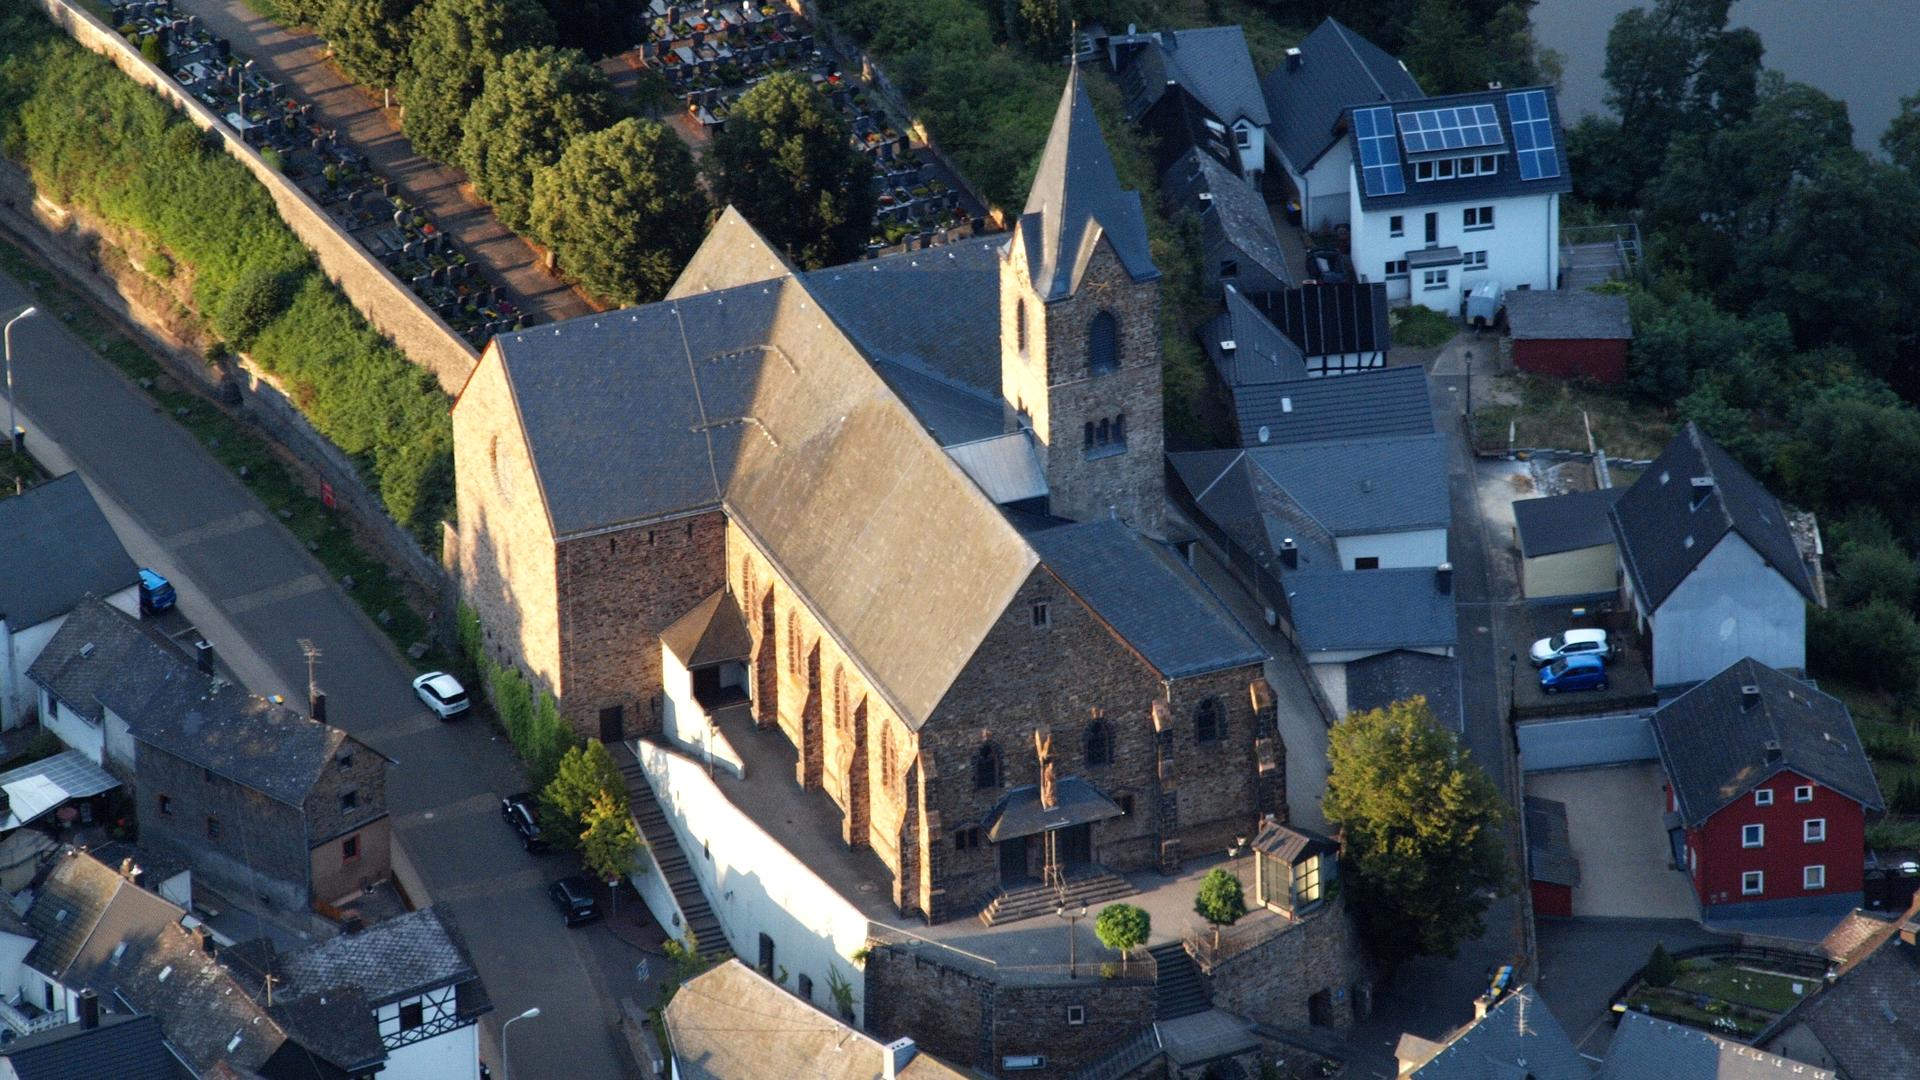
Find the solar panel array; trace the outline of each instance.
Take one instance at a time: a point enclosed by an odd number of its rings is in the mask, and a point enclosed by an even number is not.
[[[1380,106],[1355,110],[1353,116],[1354,129],[1359,146],[1361,171],[1364,189],[1368,196],[1383,196],[1404,194],[1405,180],[1400,164],[1394,129],[1394,113],[1391,107]]]
[[[1397,117],[1407,152],[1414,153],[1495,146],[1504,143],[1495,108],[1490,103],[1404,112]]]
[[[1527,181],[1556,177],[1560,175],[1555,139],[1545,91],[1536,89],[1507,94],[1507,100],[1514,134],[1515,154],[1521,179]]]

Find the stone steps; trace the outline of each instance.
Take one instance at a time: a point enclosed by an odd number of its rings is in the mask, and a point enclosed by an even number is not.
[[[1182,943],[1173,942],[1148,949],[1156,964],[1156,1020],[1170,1020],[1207,1011],[1211,1006],[1210,993]]]
[[[1076,907],[1097,905],[1133,895],[1138,891],[1122,877],[1103,870],[1093,870],[1068,879],[1064,901],[1058,889],[1042,884],[1033,884],[1002,891],[985,905],[978,916],[983,924],[990,927],[1053,913],[1060,906]]]
[[[703,955],[724,959],[733,954],[725,935],[690,863],[630,748],[622,744],[609,744],[610,749],[627,788],[630,811],[688,926],[696,937]]]

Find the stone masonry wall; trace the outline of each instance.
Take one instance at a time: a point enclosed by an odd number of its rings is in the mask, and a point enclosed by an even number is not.
[[[245,896],[258,896],[282,911],[305,911],[309,900],[307,831],[299,811],[146,743],[138,747],[139,788],[136,799],[136,818],[141,843],[184,859],[210,882]],[[217,835],[209,835],[208,818],[218,820]]]
[[[141,56],[137,50],[93,15],[64,0],[36,0],[51,20],[81,45],[108,58],[131,78],[163,95],[201,129],[218,133],[226,150],[258,179],[272,198],[281,217],[313,252],[317,262],[375,328],[392,338],[411,361],[434,373],[447,393],[458,393],[478,356],[447,324],[335,223],[308,195],[270,165],[209,109]]]
[[[1264,673],[1258,664],[1173,681],[1169,696],[1170,728],[1174,744],[1182,857],[1221,853],[1241,839],[1251,839],[1265,813],[1286,816],[1284,779],[1278,784],[1278,805],[1261,805],[1254,744],[1256,717],[1249,689]],[[1197,719],[1203,700],[1215,701],[1226,726],[1221,738],[1205,742],[1199,741]]]
[[[1283,1029],[1304,1030],[1310,1026],[1310,999],[1322,990],[1331,991],[1332,1026],[1345,1027],[1357,1019],[1356,1005],[1363,1009],[1370,994],[1370,974],[1343,898],[1337,894],[1325,906],[1247,950],[1232,955],[1206,972],[1216,1006]]]

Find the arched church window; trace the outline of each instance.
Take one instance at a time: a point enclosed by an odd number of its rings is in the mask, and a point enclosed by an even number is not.
[[[1112,727],[1103,719],[1095,719],[1086,728],[1083,739],[1085,764],[1089,767],[1111,765],[1113,760],[1114,740]]]
[[[1017,300],[1016,313],[1016,340],[1019,353],[1024,357],[1028,351],[1028,332],[1027,309],[1025,298]]]
[[[1093,449],[1095,445],[1096,433],[1096,428],[1093,421],[1087,421],[1085,425],[1084,436],[1084,440],[1085,448],[1089,450]]]
[[[998,789],[1001,785],[1001,757],[996,744],[990,741],[981,744],[973,759],[973,767],[974,785],[976,789],[985,790]]]
[[[1099,421],[1097,429],[1097,443],[1102,446],[1107,445],[1111,440],[1111,429],[1110,422],[1104,418]]]
[[[1207,697],[1200,702],[1196,711],[1195,731],[1197,742],[1217,741],[1225,737],[1225,716],[1219,699],[1215,697]]]
[[[1088,361],[1090,373],[1094,375],[1110,374],[1119,368],[1117,319],[1109,311],[1102,311],[1094,316],[1088,331]]]
[[[787,638],[789,673],[797,678],[803,674],[804,668],[802,649],[802,636],[797,611],[790,611],[787,623]]]

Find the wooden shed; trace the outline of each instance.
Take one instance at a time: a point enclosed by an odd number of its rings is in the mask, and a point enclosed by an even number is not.
[[[1626,296],[1607,295],[1585,290],[1520,290],[1506,293],[1505,303],[1515,365],[1520,371],[1563,378],[1583,378],[1606,384],[1618,384],[1625,376],[1632,328]]]

